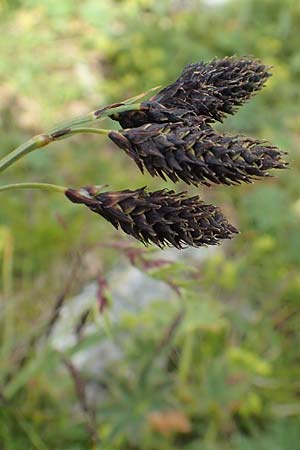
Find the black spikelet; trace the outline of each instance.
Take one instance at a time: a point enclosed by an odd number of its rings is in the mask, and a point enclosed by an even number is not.
[[[221,239],[229,239],[237,232],[236,228],[229,223],[218,208],[212,205],[205,205],[197,196],[189,198],[183,193],[176,193],[172,191],[163,190],[147,193],[144,188],[133,190],[126,190],[118,192],[110,192],[98,193],[97,187],[89,186],[77,190],[69,188],[66,192],[67,198],[74,203],[84,204],[91,210],[100,215],[112,224],[116,229],[120,228],[127,234],[132,236],[146,245],[153,243],[162,248],[166,246],[173,246],[179,249],[189,245],[195,247],[218,244]]]
[[[238,107],[242,105],[264,86],[266,81],[271,75],[269,68],[256,59],[228,57],[221,59],[215,59],[208,63],[200,62],[186,66],[178,79],[151,98],[150,102],[141,103],[143,111],[122,112],[111,117],[118,120],[123,128],[130,128],[153,122],[158,123],[164,122],[189,121],[196,122],[198,117],[204,116],[209,121],[222,121],[226,115],[235,113]],[[172,121],[168,115],[163,114],[172,112]]]
[[[159,176],[164,179],[168,178],[175,182],[182,180],[188,184],[203,184],[208,185],[212,183],[229,185],[238,184],[242,182],[249,182],[260,177],[269,176],[268,170],[274,168],[280,169],[285,168],[287,164],[283,159],[284,152],[263,142],[240,136],[234,136],[218,134],[209,125],[195,126],[188,125],[181,123],[171,123],[167,124],[149,124],[136,128],[110,132],[109,136],[114,143],[124,150],[135,162],[143,173],[144,167],[153,176]]]

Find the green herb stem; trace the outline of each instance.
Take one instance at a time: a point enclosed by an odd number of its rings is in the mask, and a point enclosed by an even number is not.
[[[31,152],[48,144],[52,140],[46,135],[40,135],[31,139],[18,147],[10,153],[1,159],[0,160],[0,172],[4,171],[8,167],[21,158],[27,154]]]
[[[45,146],[52,142],[63,139],[65,139],[74,134],[86,132],[101,134],[107,135],[110,131],[101,129],[84,127],[78,127],[78,125],[86,124],[104,118],[113,114],[131,110],[139,110],[141,106],[141,103],[122,103],[115,106],[113,105],[91,112],[85,116],[65,123],[48,132],[38,135],[18,147],[0,160],[0,173],[20,159],[29,153],[35,150]]]
[[[25,182],[23,183],[17,183],[0,186],[0,192],[11,190],[22,189],[38,189],[48,191],[64,193],[67,189],[68,188],[62,186],[51,184],[46,183],[30,182]]]
[[[76,127],[69,132],[69,135],[80,133],[94,133],[102,135],[107,135],[113,130],[107,129],[92,128],[86,127]]]

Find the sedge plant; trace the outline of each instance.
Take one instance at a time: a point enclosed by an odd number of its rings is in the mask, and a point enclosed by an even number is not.
[[[266,142],[239,135],[220,134],[211,127],[217,121],[221,122],[228,114],[232,114],[262,88],[270,75],[270,68],[255,59],[231,57],[187,65],[175,82],[160,90],[156,88],[125,101],[106,106],[31,139],[0,160],[0,173],[29,153],[44,147],[58,140],[66,139],[78,133],[93,133],[105,135],[134,161],[139,170],[175,183],[180,180],[196,186],[213,184],[234,185],[245,183],[270,176],[269,169],[284,169],[288,165],[284,158],[285,152]],[[146,245],[154,244],[160,247],[171,246],[178,248],[218,244],[223,239],[231,239],[238,231],[215,205],[206,205],[198,196],[190,197],[185,193],[177,193],[166,189],[149,193],[145,187],[134,190],[127,189],[119,192],[103,191],[103,186],[66,187],[42,183],[17,183],[0,186],[0,193],[11,189],[39,189],[61,193],[74,204],[82,204],[111,223],[115,228],[120,229]],[[107,117],[119,122],[121,128],[118,132],[94,126]],[[159,91],[146,100],[146,96],[154,91]]]

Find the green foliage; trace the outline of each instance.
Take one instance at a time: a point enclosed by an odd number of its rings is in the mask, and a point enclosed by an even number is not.
[[[34,449],[84,450],[88,448],[113,450],[297,450],[300,438],[299,365],[300,232],[299,183],[300,161],[298,153],[299,129],[299,88],[300,54],[298,34],[300,4],[292,0],[250,0],[246,2],[232,0],[218,6],[208,6],[203,2],[175,2],[167,0],[49,1],[0,1],[0,30],[5,39],[0,39],[0,99],[1,156],[28,138],[53,124],[175,79],[185,63],[228,55],[253,55],[274,66],[268,88],[220,127],[266,138],[289,151],[291,169],[275,179],[249,186],[201,191],[204,195],[218,204],[222,203],[242,232],[231,247],[223,247],[203,261],[185,260],[169,264],[163,260],[165,254],[124,248],[111,229],[97,217],[66,204],[62,199],[35,192],[1,194],[0,244],[1,280],[0,442],[5,450]],[[168,298],[158,298],[144,308],[126,312],[115,322],[108,308],[103,315],[93,306],[89,312],[86,324],[96,326],[91,333],[87,326],[76,342],[61,352],[54,350],[47,336],[47,327],[57,299],[64,289],[73,259],[78,252],[83,256],[69,295],[101,271],[105,277],[119,261],[129,265],[127,257],[151,278],[167,283],[175,293]],[[145,183],[127,157],[107,146],[102,138],[85,136],[59,143],[18,163],[12,171],[2,176],[2,184],[12,177],[76,186],[109,182],[114,189],[137,188]],[[80,357],[82,351],[94,349],[107,340],[112,341],[123,357],[112,362],[99,374],[90,373],[89,366],[80,372],[81,382],[92,391],[88,412],[84,410],[74,379],[66,368],[66,361]],[[166,187],[166,183],[148,177],[149,188]],[[106,246],[112,241],[117,250]]]

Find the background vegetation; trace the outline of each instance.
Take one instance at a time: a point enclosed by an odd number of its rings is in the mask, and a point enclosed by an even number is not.
[[[252,55],[275,67],[267,88],[221,127],[266,139],[289,151],[291,168],[273,179],[250,186],[202,189],[202,196],[220,205],[242,232],[231,244],[210,254],[205,260],[165,261],[164,253],[142,250],[132,241],[116,233],[95,215],[69,204],[60,196],[29,191],[1,194],[0,241],[1,280],[0,405],[0,448],[4,450],[36,449],[197,450],[298,450],[300,440],[300,370],[299,337],[300,275],[299,106],[300,52],[299,43],[300,3],[295,0],[230,0],[219,4],[198,1],[144,0],[46,0],[0,0],[0,156],[32,136],[63,120],[89,111],[107,103],[124,99],[159,84],[163,85],[174,79],[186,63],[229,55]],[[108,183],[113,189],[167,186],[161,181],[140,176],[131,161],[100,137],[77,136],[29,156],[3,174],[1,183],[17,181],[42,181],[74,186]],[[129,310],[114,321],[111,313],[109,273],[120,265],[133,264],[152,278],[164,280],[174,293],[133,311]],[[76,340],[66,349],[59,351],[50,344],[57,313],[66,297],[79,292],[86,282],[95,279],[99,285],[98,294],[76,325]],[[88,366],[78,369],[75,363],[79,352],[96,347],[109,339],[123,355],[98,373],[91,373]],[[107,127],[117,126],[108,120]]]

